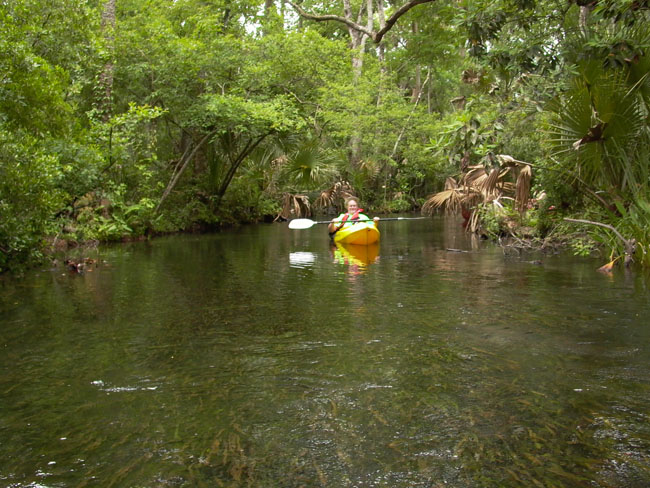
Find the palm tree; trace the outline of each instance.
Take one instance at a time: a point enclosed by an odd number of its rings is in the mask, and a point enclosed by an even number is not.
[[[564,173],[581,183],[580,187],[596,196],[605,211],[595,216],[610,223],[573,218],[574,222],[593,225],[592,236],[612,249],[612,256],[619,255],[602,268],[609,270],[620,257],[625,256],[626,265],[630,264],[635,253],[646,266],[650,264],[650,182],[649,178],[650,154],[650,55],[634,45],[647,46],[650,41],[650,30],[645,23],[621,26],[615,23],[605,31],[611,44],[607,53],[578,51],[591,58],[577,63],[577,73],[567,91],[548,106],[552,116],[550,128],[552,149]],[[587,46],[588,36],[586,32],[580,46]]]
[[[568,174],[580,179],[590,187],[607,191],[620,198],[630,191],[634,192],[637,185],[643,182],[641,178],[647,161],[638,161],[628,157],[643,140],[648,137],[648,112],[641,95],[644,87],[650,80],[648,72],[630,87],[627,73],[605,69],[598,63],[592,62],[583,68],[583,76],[576,78],[568,91],[549,106],[552,116],[550,129],[552,149],[555,155],[563,164]]]
[[[327,149],[323,147],[322,143],[316,136],[294,142],[286,148],[286,152],[274,160],[279,175],[278,179],[285,182],[284,187],[290,190],[283,194],[282,209],[277,218],[285,219],[311,216],[312,206],[307,192],[321,187],[333,179],[336,172],[334,164],[334,160]]]

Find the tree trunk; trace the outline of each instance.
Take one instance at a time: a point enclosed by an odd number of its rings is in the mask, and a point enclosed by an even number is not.
[[[379,43],[377,47],[377,54],[380,67],[380,91],[377,97],[377,108],[381,105],[383,97],[383,92],[387,75],[387,70],[385,60],[385,48],[383,43]],[[380,30],[384,28],[386,23],[385,17],[384,0],[377,0],[377,12]]]
[[[103,120],[107,121],[110,117],[112,113],[112,95],[114,66],[113,62],[114,48],[114,32],[116,20],[116,0],[107,0],[104,6],[101,18],[101,23],[105,41],[109,58],[105,64],[99,78],[101,93],[99,103],[100,110],[103,114]]]
[[[420,64],[415,67],[415,74],[414,85],[412,91],[411,102],[414,103],[419,100],[422,94],[421,70]]]
[[[354,23],[350,0],[344,0],[344,18],[349,21],[348,30],[350,37],[350,44],[352,52],[352,64],[355,82],[358,80],[362,72],[364,51],[367,38],[367,34],[352,27],[350,24]],[[364,8],[361,6],[358,16],[358,20],[362,18]],[[370,13],[372,13],[372,0],[366,0],[370,6]]]
[[[422,86],[421,79],[421,67],[418,63],[415,68],[415,76],[414,85],[412,91],[411,102],[414,103],[420,99],[421,95]],[[418,34],[419,28],[417,22],[413,22],[412,26],[412,30],[413,34]]]
[[[591,10],[589,6],[580,6],[579,17],[579,24],[580,32],[584,35],[586,35],[587,31],[587,21],[589,16],[590,10]]]
[[[348,28],[352,53],[352,66],[355,85],[361,76],[363,68],[363,59],[365,51],[365,47],[368,37],[367,33],[354,28],[350,25],[354,23],[350,0],[344,0],[344,13],[345,19],[349,21]],[[350,142],[350,161],[352,166],[357,166],[361,159],[361,136],[357,130],[351,135]],[[371,30],[373,21],[373,0],[366,0],[365,11],[366,9],[366,29]],[[359,24],[364,14],[364,6],[362,5],[358,13],[356,23]]]

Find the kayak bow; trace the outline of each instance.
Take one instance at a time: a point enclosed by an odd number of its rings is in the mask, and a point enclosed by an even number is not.
[[[380,237],[380,233],[374,221],[356,221],[358,222],[347,223],[332,236],[335,243],[361,245],[368,245],[378,242]]]

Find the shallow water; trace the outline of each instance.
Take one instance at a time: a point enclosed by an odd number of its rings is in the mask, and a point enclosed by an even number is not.
[[[650,296],[646,277],[617,268],[611,277],[594,271],[604,262],[565,255],[504,255],[502,249],[464,234],[455,220],[383,222],[381,245],[369,255],[332,248],[323,226],[293,232],[283,224],[251,226],[210,236],[180,236],[106,248],[90,256],[99,261],[80,276],[59,268],[35,271],[20,279],[0,279],[0,485],[17,487],[120,486],[234,486],[457,487],[480,486],[645,487],[650,485],[650,322]]]

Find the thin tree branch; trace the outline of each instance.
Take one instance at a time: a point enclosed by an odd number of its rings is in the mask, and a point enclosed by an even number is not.
[[[412,0],[402,6],[393,13],[390,18],[386,20],[385,26],[372,37],[374,42],[378,44],[382,39],[385,34],[391,29],[398,19],[412,8],[420,4],[430,3],[436,0]]]
[[[407,128],[414,113],[421,99],[422,94],[423,90],[420,90],[419,94],[413,107],[397,139],[395,142],[391,155],[390,154],[389,159],[393,159],[397,151],[398,146],[405,132],[406,128]],[[422,88],[428,84],[430,77],[430,71],[422,86]]]
[[[373,39],[373,33],[362,26],[346,18],[331,14],[319,15],[311,14],[307,12],[298,5],[290,0],[288,2],[299,14],[301,16],[307,19],[319,22],[330,21],[334,21],[342,23],[355,30],[365,34]]]
[[[269,132],[260,136],[255,140],[249,140],[246,145],[233,161],[229,156],[231,164],[217,192],[216,208],[218,208],[237,170],[242,163],[263,140],[271,134],[271,132]]]
[[[636,246],[637,242],[634,238],[629,239],[625,239],[617,229],[611,225],[599,222],[592,221],[580,219],[564,218],[565,221],[578,223],[582,223],[591,225],[598,226],[611,230],[623,243],[624,247],[625,257],[624,261],[625,267],[629,267],[629,266],[633,260],[633,257],[636,250]]]
[[[319,22],[328,21],[334,21],[342,23],[346,25],[350,28],[356,31],[364,34],[371,38],[378,45],[386,33],[392,28],[399,18],[412,8],[420,4],[435,2],[435,0],[411,0],[400,7],[385,21],[385,25],[377,32],[376,32],[348,19],[348,18],[330,14],[318,15],[312,14],[307,12],[298,5],[292,1],[288,0],[288,2],[302,17]]]
[[[612,231],[623,243],[627,244],[628,241],[624,238],[616,228],[609,224],[581,219],[564,218],[565,221],[571,222],[588,224],[603,227],[608,229]]]

